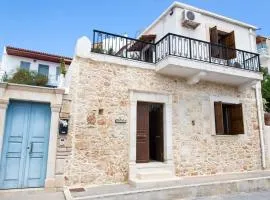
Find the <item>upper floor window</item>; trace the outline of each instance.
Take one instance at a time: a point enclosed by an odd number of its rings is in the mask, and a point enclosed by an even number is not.
[[[212,28],[210,28],[210,34],[211,52],[211,56],[215,58],[218,58],[228,60],[235,58],[236,58],[235,41],[235,36],[234,31],[233,31],[229,33],[222,31],[218,30],[216,26]]]
[[[47,65],[39,64],[38,67],[38,73],[40,74],[48,77],[49,73],[49,66]]]
[[[258,36],[256,38],[256,43],[258,51],[260,49],[266,49],[267,47],[267,43],[266,42],[267,38],[266,37]]]
[[[243,114],[242,109],[242,104],[232,104],[221,102],[214,102],[215,116],[215,122],[216,134],[219,135],[229,135],[244,134]]]
[[[265,43],[260,43],[258,44],[257,45],[257,49],[266,49],[267,48],[267,44]]]
[[[57,68],[56,66],[56,80],[58,80],[60,75],[61,69],[59,65]]]
[[[269,54],[268,50],[267,39],[267,38],[261,36],[257,36],[256,39],[256,41],[258,53],[263,54]]]
[[[22,61],[20,63],[20,69],[23,69],[29,71],[30,69],[30,64],[32,63],[28,62]]]

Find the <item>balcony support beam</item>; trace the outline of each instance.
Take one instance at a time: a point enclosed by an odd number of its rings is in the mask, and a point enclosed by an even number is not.
[[[192,76],[191,76],[187,79],[187,83],[190,85],[196,84],[202,79],[200,78],[206,76],[207,73],[203,71],[202,71],[198,73]]]
[[[256,85],[258,81],[256,80],[254,80],[243,84],[238,87],[239,92],[240,91],[243,91],[249,88],[251,88],[255,89],[256,87]]]

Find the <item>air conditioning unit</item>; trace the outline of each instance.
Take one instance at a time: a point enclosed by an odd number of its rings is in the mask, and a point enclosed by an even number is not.
[[[192,11],[188,10],[184,10],[183,13],[183,20],[182,25],[188,28],[195,29],[200,25],[200,22],[198,20],[198,14]]]

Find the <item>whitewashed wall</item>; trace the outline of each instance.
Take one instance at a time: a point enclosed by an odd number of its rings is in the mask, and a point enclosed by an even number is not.
[[[259,49],[258,53],[260,53],[260,57],[261,65],[262,67],[266,67],[268,68],[268,72],[270,72],[270,39],[267,39],[266,42],[266,48],[263,48]]]
[[[270,39],[268,39],[266,40],[267,50],[267,54],[270,55]]]
[[[30,70],[36,71],[37,73],[39,64],[48,65],[49,67],[49,84],[50,84],[54,85],[57,84],[56,75],[56,68],[60,66],[60,63],[57,63],[40,60],[36,60],[28,58],[15,56],[11,55],[8,55],[4,49],[4,51],[2,57],[2,61],[1,66],[2,64],[2,70],[6,72],[8,74],[6,75],[11,75],[16,72],[19,67],[20,69],[20,63],[21,61],[30,62]],[[67,67],[69,66],[67,65],[66,65]]]
[[[210,41],[209,28],[217,26],[218,30],[228,32],[235,31],[236,48],[252,52],[256,52],[256,34],[252,29],[250,32],[249,28],[242,26],[223,20],[210,16],[203,14],[198,13],[197,17],[201,24],[194,30],[186,28],[182,26],[183,13],[184,9],[183,8],[175,7],[172,15],[169,15],[169,13],[165,16],[149,30],[143,34],[157,34],[157,41],[169,32],[197,39],[206,41]]]

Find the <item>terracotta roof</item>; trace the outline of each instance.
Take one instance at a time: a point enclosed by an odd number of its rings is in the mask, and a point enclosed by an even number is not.
[[[12,46],[7,46],[6,49],[7,54],[10,55],[24,57],[39,60],[47,61],[52,62],[59,63],[61,59],[64,59],[65,63],[65,64],[70,65],[72,60],[72,58],[64,56],[57,55],[41,52],[30,50],[20,48],[10,47]]]
[[[257,44],[263,42],[264,42],[268,39],[266,37],[258,35],[256,38],[256,42]]]
[[[148,35],[143,35],[138,39],[140,40],[147,41],[145,42],[150,42],[154,40],[155,40],[156,36],[155,34],[150,34]]]

